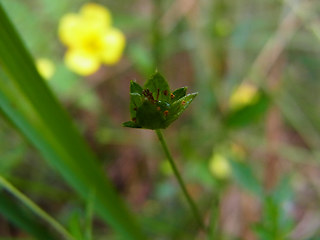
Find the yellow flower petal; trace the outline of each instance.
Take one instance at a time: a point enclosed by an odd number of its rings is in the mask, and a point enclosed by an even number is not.
[[[76,48],[86,52],[99,58],[100,58],[101,54],[102,51],[103,53],[104,46],[103,39],[103,35],[98,32],[93,30],[94,29],[87,28],[83,33],[83,34],[80,38],[79,36],[79,41],[81,41],[81,43],[79,42],[80,45],[75,45]]]
[[[98,27],[102,29],[105,29],[111,26],[111,15],[110,11],[106,8],[98,4],[92,3],[88,3],[84,5],[83,6],[80,11],[80,15],[82,16],[85,21],[90,22]]]
[[[97,71],[100,65],[100,60],[93,55],[85,53],[87,52],[72,49],[74,50],[68,50],[66,54],[65,55],[65,63],[69,69],[79,74],[84,76],[89,75]]]
[[[125,38],[123,34],[120,30],[113,28],[106,32],[106,33],[103,38],[104,48],[102,54],[101,52],[102,61],[107,64],[113,64],[119,61],[122,55],[125,45]]]
[[[55,67],[51,60],[50,60],[46,58],[40,58],[36,60],[36,66],[38,71],[43,78],[47,80],[51,78],[53,75],[55,71]]]
[[[209,169],[214,176],[220,179],[225,179],[229,177],[231,172],[230,166],[228,160],[222,155],[217,153],[213,155],[209,163]]]
[[[77,48],[86,48],[88,44],[90,45],[96,39],[102,39],[105,32],[105,28],[99,23],[88,21],[74,14],[66,14],[61,20],[59,24],[59,37],[63,43],[70,47]]]
[[[254,102],[257,98],[257,89],[254,85],[245,83],[240,85],[231,96],[229,104],[230,104],[230,108],[234,109],[239,108],[246,105]]]
[[[59,26],[59,36],[62,42],[67,45],[69,49],[65,57],[65,62],[70,69],[82,75],[89,75],[97,70],[101,62],[108,64],[116,63],[121,57],[125,44],[125,38],[121,31],[111,27],[111,15],[108,9],[100,5],[93,3],[88,3],[82,7],[79,14],[66,14],[61,20]]]
[[[71,46],[77,43],[79,35],[81,35],[81,31],[83,27],[81,18],[78,15],[74,14],[66,14],[66,15],[62,17],[59,23],[58,33],[59,35],[60,40],[65,44],[69,46]]]

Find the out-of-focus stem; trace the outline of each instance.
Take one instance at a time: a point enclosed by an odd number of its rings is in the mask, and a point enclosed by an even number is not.
[[[4,188],[19,200],[28,208],[46,222],[61,235],[64,239],[69,240],[75,240],[65,228],[58,222],[43,210],[30,199],[21,192],[16,188],[9,182],[4,178],[0,175],[0,185]]]
[[[169,151],[165,141],[162,134],[161,130],[157,129],[156,132],[159,140],[165,153],[165,154],[168,159],[174,173],[176,177],[184,195],[185,196],[190,207],[195,217],[198,222],[199,226],[204,230],[206,229],[200,214],[196,206],[196,205],[189,194],[186,188],[183,180],[180,174],[172,157]]]
[[[153,64],[155,69],[159,69],[161,61],[162,43],[161,45],[162,40],[161,25],[160,19],[162,12],[162,0],[153,0],[153,12],[152,17],[153,15],[152,24],[152,48]]]
[[[94,206],[95,194],[95,190],[93,190],[88,194],[90,194],[88,199],[87,202],[86,210],[85,227],[85,232],[86,240],[93,240],[92,228],[92,224],[94,211]]]

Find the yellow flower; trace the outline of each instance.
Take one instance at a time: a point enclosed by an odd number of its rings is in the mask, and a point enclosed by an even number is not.
[[[68,13],[60,20],[58,32],[60,40],[68,47],[64,60],[69,69],[81,75],[89,75],[97,71],[101,64],[116,64],[120,59],[125,46],[125,38],[122,32],[112,26],[112,21],[110,11],[103,6],[93,3],[88,3],[83,6],[78,14]]]
[[[257,100],[258,95],[258,91],[256,87],[254,85],[246,83],[243,83],[235,90],[230,99],[230,100],[229,104],[231,109],[235,109],[240,108],[246,105],[253,103]]]
[[[47,80],[51,78],[53,75],[55,71],[55,67],[51,60],[50,60],[46,58],[40,58],[36,60],[36,66],[39,73],[43,78]]]
[[[230,165],[228,161],[225,156],[219,153],[214,153],[209,162],[209,169],[210,171],[216,178],[221,179],[226,179],[230,176],[231,172]]]

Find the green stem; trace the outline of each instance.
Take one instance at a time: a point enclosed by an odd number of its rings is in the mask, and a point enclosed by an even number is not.
[[[211,216],[208,227],[208,240],[210,240],[221,239],[221,238],[218,226],[219,218],[220,215],[219,208],[220,195],[219,190],[218,191],[212,200],[211,212]]]
[[[175,175],[182,190],[183,194],[184,194],[191,209],[194,215],[197,220],[200,227],[204,230],[206,229],[195,203],[194,202],[188,192],[186,188],[183,180],[180,174],[172,157],[169,151],[165,141],[161,132],[162,131],[158,129],[154,130],[156,131],[157,135],[165,153],[169,161],[173,171]]]
[[[92,190],[90,193],[89,197],[87,201],[86,215],[85,224],[86,225],[85,230],[85,239],[88,240],[92,240],[93,238],[92,224],[93,218],[94,205],[95,195],[95,190]]]
[[[45,221],[60,234],[65,238],[63,239],[71,240],[75,240],[65,229],[62,225],[49,215],[31,200],[16,188],[13,185],[0,175],[0,185],[18,199],[27,207],[33,212]]]
[[[160,64],[161,64],[162,46],[162,35],[161,28],[160,19],[162,12],[162,0],[154,0],[153,3],[153,10],[152,29],[152,48],[153,62],[154,68],[159,70]]]

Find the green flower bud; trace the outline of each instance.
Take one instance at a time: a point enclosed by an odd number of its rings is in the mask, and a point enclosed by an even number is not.
[[[189,105],[198,93],[194,93],[186,95],[187,87],[183,87],[171,92],[168,84],[164,77],[160,73],[156,72],[145,84],[143,88],[137,83],[133,81],[130,82],[130,112],[132,121],[129,121],[122,124],[125,127],[151,129],[166,129],[172,122],[176,120]]]

